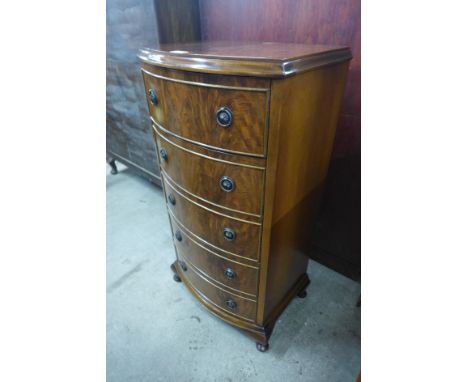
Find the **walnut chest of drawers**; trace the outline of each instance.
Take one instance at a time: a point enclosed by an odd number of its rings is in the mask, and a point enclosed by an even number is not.
[[[312,221],[317,211],[322,188],[326,176],[351,53],[348,48],[276,43],[196,43],[139,50],[149,109],[159,156],[162,181],[175,245],[176,259],[172,266],[175,281],[182,281],[195,298],[213,314],[253,336],[260,351],[265,351],[276,320],[294,296],[304,297],[309,280],[306,271],[308,260],[306,249]]]

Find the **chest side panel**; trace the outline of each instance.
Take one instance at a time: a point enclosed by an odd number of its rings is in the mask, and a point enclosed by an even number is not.
[[[286,304],[285,297],[306,271],[308,260],[307,256],[310,230],[320,203],[320,197],[328,168],[347,71],[348,63],[341,64],[311,71],[283,80],[272,81],[271,96],[270,127],[270,142],[268,163],[266,184],[272,183],[267,177],[274,178],[273,190],[267,188],[266,200],[272,204],[264,206],[270,209],[270,221],[266,221],[266,211],[264,225],[270,231],[265,233],[261,255],[262,267],[261,274],[260,295],[265,297],[263,309],[259,306],[259,318],[265,320],[270,316],[275,316]]]

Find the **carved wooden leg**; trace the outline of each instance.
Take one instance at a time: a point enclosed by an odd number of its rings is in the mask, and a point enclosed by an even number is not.
[[[269,344],[268,343],[264,344],[257,342],[256,345],[258,351],[262,352],[266,352],[268,350],[269,346]]]
[[[298,293],[297,296],[297,297],[301,298],[305,298],[307,295],[307,291],[304,289]]]
[[[111,159],[108,163],[111,168],[111,174],[115,175],[116,174],[118,173],[117,167],[115,161],[115,159]]]

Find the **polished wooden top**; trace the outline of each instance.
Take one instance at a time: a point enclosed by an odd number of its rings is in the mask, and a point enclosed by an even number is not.
[[[267,77],[284,77],[351,59],[351,51],[346,47],[270,42],[198,42],[196,43],[162,45],[156,49],[145,48],[140,50],[138,57],[144,62],[155,65],[182,70],[221,74],[244,75]]]

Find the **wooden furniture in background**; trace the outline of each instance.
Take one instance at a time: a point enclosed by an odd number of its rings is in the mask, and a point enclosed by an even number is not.
[[[156,14],[156,21],[158,33],[159,44],[192,42],[200,40],[201,36],[200,24],[199,5],[198,0],[156,0],[154,3]]]
[[[154,49],[141,49],[140,55],[148,105],[159,155],[161,176],[167,203],[177,259],[172,265],[175,281],[183,281],[190,292],[212,313],[255,338],[258,350],[265,351],[277,318],[295,296],[305,297],[309,279],[307,275],[309,231],[318,210],[320,196],[325,182],[351,54],[349,48],[277,43],[195,43],[170,45]]]
[[[107,75],[106,98],[106,143],[107,159],[112,168],[112,173],[117,174],[115,159],[123,163],[139,174],[160,185],[160,179],[154,143],[151,134],[151,126],[146,117],[146,105],[143,97],[144,91],[136,53],[139,47],[157,44],[157,33],[152,0],[113,0],[108,2],[106,11],[107,15],[106,59]]]
[[[106,124],[107,160],[112,168],[112,173],[117,174],[115,160],[122,162],[132,170],[160,186],[161,182],[155,147],[152,135],[151,124],[148,120],[140,69],[137,56],[139,48],[143,46],[155,46],[159,43],[186,42],[200,40],[200,32],[198,1],[184,0],[111,0],[106,3],[107,9],[107,85]]]

